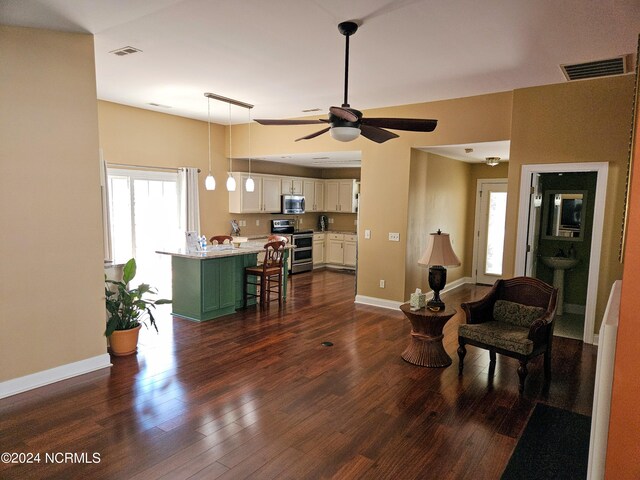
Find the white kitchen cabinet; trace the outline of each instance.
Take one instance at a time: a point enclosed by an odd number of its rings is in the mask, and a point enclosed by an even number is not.
[[[281,177],[281,194],[303,195],[303,178]]]
[[[233,173],[237,186],[235,191],[229,193],[229,213],[276,213],[280,212],[280,205],[281,185],[279,177],[275,177],[256,175],[252,175],[255,185],[254,192],[247,192],[245,187],[248,174]]]
[[[344,263],[344,234],[336,234],[328,233],[327,236],[327,242],[326,263],[332,264],[343,265]]]
[[[313,266],[324,264],[325,260],[325,252],[326,238],[326,234],[322,233],[323,234],[314,234],[313,239]]]
[[[345,267],[346,266],[356,267],[357,235],[346,235],[345,233],[344,237],[343,258]]]
[[[305,197],[305,208],[307,212],[319,212],[324,211],[324,181],[317,179],[307,179],[303,181],[303,194]]]
[[[325,211],[329,212],[356,213],[356,191],[355,186],[356,182],[353,178],[349,180],[326,180],[324,194],[325,192]]]
[[[262,179],[262,203],[263,207],[262,211],[265,213],[279,213],[281,210],[281,181],[277,178],[264,176]]]

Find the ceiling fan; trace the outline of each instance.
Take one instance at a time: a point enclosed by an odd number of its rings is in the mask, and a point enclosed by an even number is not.
[[[429,119],[394,118],[364,118],[361,111],[351,108],[348,102],[349,47],[349,37],[357,31],[358,23],[347,21],[339,24],[338,29],[345,37],[346,41],[345,56],[344,101],[341,107],[333,106],[329,108],[329,119],[307,120],[286,120],[254,119],[258,123],[264,125],[290,125],[329,124],[328,127],[303,137],[296,139],[296,141],[311,139],[329,131],[334,139],[345,142],[354,140],[360,135],[379,144],[398,137],[398,135],[385,129],[424,132],[431,132],[436,128],[437,120]]]

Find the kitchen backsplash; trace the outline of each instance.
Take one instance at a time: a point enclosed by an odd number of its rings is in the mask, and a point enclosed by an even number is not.
[[[242,235],[270,234],[270,223],[271,219],[291,218],[299,220],[299,229],[307,229],[318,230],[318,220],[320,213],[307,213],[302,215],[255,214],[229,214],[229,220],[227,229],[223,232],[203,232],[207,238],[214,235],[229,234],[231,230],[230,220],[234,219],[239,222],[243,222],[246,224],[240,227]],[[357,218],[357,214],[333,213],[327,213],[326,216],[334,221],[328,225],[328,230],[341,231],[356,231],[357,227],[355,223]]]

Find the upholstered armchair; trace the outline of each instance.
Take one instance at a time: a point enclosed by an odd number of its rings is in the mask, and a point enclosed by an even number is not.
[[[506,280],[498,280],[487,295],[479,301],[460,304],[466,316],[466,324],[460,324],[458,337],[459,375],[463,373],[463,365],[467,344],[489,350],[490,356],[490,376],[495,372],[496,353],[518,359],[520,364],[518,369],[519,383],[519,393],[523,393],[525,380],[528,373],[527,364],[531,358],[544,354],[544,365],[545,381],[547,385],[551,378],[551,354],[557,294],[557,289],[537,279],[528,277],[518,277]]]

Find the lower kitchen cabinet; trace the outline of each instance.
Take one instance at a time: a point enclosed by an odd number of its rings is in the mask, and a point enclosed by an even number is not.
[[[322,234],[314,234],[313,241],[313,264],[314,266],[323,264],[325,261],[325,254],[326,236],[323,232]]]
[[[330,264],[334,264],[343,265],[344,261],[344,234],[336,234],[328,233],[327,236],[327,242],[326,263]]]
[[[346,235],[345,233],[344,237],[343,258],[343,262],[345,266],[355,267],[356,263],[357,239],[357,235]]]

